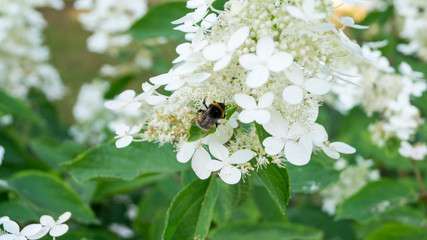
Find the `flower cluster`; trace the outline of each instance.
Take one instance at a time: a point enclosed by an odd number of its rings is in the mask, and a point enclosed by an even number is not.
[[[26,1],[0,0],[0,86],[15,97],[21,98],[25,98],[31,89],[36,89],[44,93],[48,100],[57,100],[64,96],[66,89],[62,84],[60,76],[54,67],[48,63],[50,53],[48,48],[43,45],[43,36],[42,32],[46,25],[42,15],[34,8],[51,6],[58,9],[63,7],[63,0],[44,0]]]
[[[56,222],[51,216],[47,215],[43,215],[40,219],[40,223],[36,224],[31,224],[26,226],[21,230],[17,223],[6,216],[0,217],[0,226],[2,226],[4,230],[3,234],[0,230],[0,240],[6,240],[17,239],[21,240],[34,239],[40,239],[44,237],[48,233],[54,239],[65,234],[69,229],[68,225],[64,224],[71,216],[71,212],[66,212],[60,216]]]
[[[399,34],[402,38],[407,40],[409,42],[406,44],[398,44],[398,50],[403,53],[409,55],[415,55],[422,59],[422,60],[427,61],[427,27],[425,23],[427,19],[427,6],[424,1],[415,0],[401,1],[397,0],[393,0],[394,8],[397,14],[396,18],[400,25],[399,28]]]
[[[172,23],[178,25],[175,29],[185,32],[189,42],[179,45],[176,50],[179,55],[174,61],[174,66],[168,73],[151,78],[153,92],[127,98],[120,97],[106,106],[111,108],[111,104],[117,106],[122,102],[121,108],[136,108],[138,102],[149,101],[149,96],[162,97],[154,91],[160,87],[172,93],[163,101],[153,102],[153,114],[147,117],[136,129],[131,127],[125,132],[128,139],[119,143],[119,147],[124,147],[131,143],[130,138],[136,135],[141,136],[141,140],[173,143],[178,150],[177,159],[181,162],[191,161],[192,168],[200,179],[206,179],[214,172],[219,171],[219,175],[226,183],[233,184],[239,182],[242,176],[252,170],[270,163],[281,165],[286,161],[296,165],[303,165],[309,162],[313,151],[318,150],[324,151],[328,156],[338,159],[341,153],[354,153],[355,149],[345,143],[339,142],[330,143],[325,129],[316,122],[319,107],[323,100],[323,96],[330,91],[332,85],[340,79],[336,76],[338,71],[331,64],[346,56],[355,56],[363,61],[367,58],[359,45],[348,38],[341,29],[337,31],[329,19],[334,8],[329,0],[315,1],[311,0],[287,1],[268,0],[264,1],[232,0],[227,2],[223,12],[213,8],[210,0],[188,0],[187,7],[195,10]],[[201,126],[200,122],[214,105],[206,105],[207,110],[203,110],[203,104],[216,102],[226,103],[225,119],[215,119],[219,124],[215,132],[204,137],[194,138],[189,130],[195,126]],[[348,27],[358,27],[351,18],[339,19]],[[206,114],[195,120],[198,111]],[[211,131],[210,127],[201,131]]]
[[[142,17],[147,11],[147,2],[144,0],[123,0],[119,1],[111,0],[77,0],[74,4],[75,8],[79,10],[84,10],[84,12],[79,15],[79,20],[84,26],[86,30],[93,32],[93,35],[88,38],[87,43],[88,49],[93,52],[100,53],[116,50],[127,45],[132,41],[132,37],[125,33],[135,21]]]
[[[333,85],[332,90],[336,97],[333,103],[340,112],[346,112],[357,105],[361,105],[369,116],[375,113],[379,113],[382,119],[368,127],[372,134],[372,138],[375,143],[380,146],[384,145],[386,141],[393,137],[397,138],[401,141],[409,141],[423,121],[420,116],[419,110],[414,106],[410,102],[411,97],[420,97],[427,88],[422,73],[413,71],[407,63],[402,62],[399,67],[399,73],[396,73],[395,69],[391,67],[388,60],[381,55],[380,51],[371,49],[369,46],[378,47],[382,47],[386,42],[380,43],[369,43],[363,46],[362,50],[365,55],[375,60],[374,63],[352,59],[345,61],[336,62],[335,65],[347,72],[346,76],[341,76],[345,80]]]
[[[374,181],[379,179],[380,175],[378,170],[372,169],[373,161],[371,160],[365,160],[358,155],[356,158],[356,165],[348,165],[346,160],[340,159],[335,163],[334,168],[337,170],[341,171],[338,182],[335,183],[329,186],[325,189],[320,192],[323,200],[322,203],[322,210],[330,215],[334,215],[337,207],[345,200],[357,192],[370,181]]]

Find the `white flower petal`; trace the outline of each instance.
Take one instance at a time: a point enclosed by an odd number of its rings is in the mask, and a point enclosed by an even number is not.
[[[289,14],[294,17],[305,20],[306,17],[305,16],[303,12],[298,8],[294,6],[287,6],[287,9],[286,9]]]
[[[288,134],[287,133],[289,139],[294,139],[303,135],[307,134],[309,131],[309,130],[304,124],[300,123],[296,123],[291,126],[289,131]]]
[[[53,237],[58,237],[63,235],[67,232],[69,228],[68,225],[64,224],[59,224],[61,225],[57,225],[52,228],[49,232],[49,234]]]
[[[304,93],[300,86],[295,85],[291,85],[291,86],[286,87],[283,92],[283,99],[288,103],[293,105],[301,103],[302,99],[303,101]]]
[[[286,69],[290,66],[293,61],[293,57],[291,54],[284,52],[278,52],[269,58],[267,62],[267,67],[270,71],[277,72],[282,71]]]
[[[263,37],[257,42],[256,51],[257,56],[259,57],[261,61],[265,61],[272,56],[272,55],[274,51],[274,41],[272,37]]]
[[[315,123],[312,130],[309,134],[310,138],[316,146],[320,147],[328,139],[328,135],[325,129],[322,125]]]
[[[105,107],[112,110],[123,108],[123,107],[128,103],[123,101],[117,100],[108,100],[110,101],[106,101],[104,104]]]
[[[284,71],[286,78],[293,83],[297,85],[302,85],[304,82],[304,76],[303,72],[299,66],[295,63],[293,63],[289,68]]]
[[[255,119],[255,114],[256,110],[243,110],[239,115],[239,121],[241,121],[243,123],[250,123],[254,121]]]
[[[310,161],[311,153],[304,145],[293,141],[287,141],[285,145],[285,156],[290,163],[294,165],[301,166],[306,164]]]
[[[125,90],[125,91],[120,94],[119,93],[118,99],[126,101],[128,101],[132,100],[135,96],[136,94],[134,90]]]
[[[256,66],[260,64],[260,59],[254,54],[245,54],[239,57],[239,62],[242,67],[247,70],[251,70],[255,68]]]
[[[182,87],[185,83],[185,81],[179,80],[177,81],[172,82],[167,85],[166,84],[165,90],[169,91],[173,91],[178,89]]]
[[[228,124],[223,124],[219,126],[214,134],[211,134],[202,139],[202,143],[205,144],[209,144],[213,142],[215,142],[221,144],[225,144],[232,136],[234,132],[233,129],[232,125],[227,123]]]
[[[230,38],[228,42],[228,49],[229,51],[233,51],[242,45],[249,35],[250,29],[249,27],[242,27],[233,34]]]
[[[224,165],[225,164],[221,161],[215,160],[211,160],[206,163],[206,168],[211,171],[217,171],[221,169]]]
[[[345,143],[341,142],[334,142],[330,144],[330,148],[334,149],[339,152],[347,154],[352,154],[356,152],[356,149],[349,145]]]
[[[268,92],[266,93],[262,96],[260,98],[258,102],[258,107],[261,108],[266,108],[270,106],[273,102],[274,98],[274,94],[272,92]]]
[[[263,142],[262,144],[264,145],[266,153],[270,155],[276,155],[280,153],[283,149],[285,145],[285,143],[282,138],[274,137],[267,137]]]
[[[223,57],[224,56],[227,49],[226,45],[222,43],[217,43],[206,47],[203,51],[203,55],[207,60],[212,61],[216,61]]]
[[[234,153],[230,156],[231,162],[231,163],[236,164],[242,164],[247,162],[252,159],[255,155],[256,154],[252,151],[248,149],[242,149],[244,150],[239,150]]]
[[[26,237],[31,240],[35,239],[39,239],[43,237],[49,232],[50,228],[51,227],[44,226],[46,227],[42,227],[40,231],[37,233],[33,235],[29,236]]]
[[[201,179],[206,179],[211,175],[211,171],[206,168],[206,164],[211,160],[209,153],[204,149],[202,147],[198,147],[195,152],[192,160],[191,163],[193,170],[197,176]]]
[[[42,217],[41,215],[40,222],[43,226],[47,226],[51,227],[51,226],[55,225],[55,221],[54,218],[48,215],[43,215]],[[119,125],[118,125],[116,129],[122,127],[124,127]]]
[[[127,135],[130,129],[130,127],[122,123],[115,125],[115,133],[119,136]],[[45,215],[41,217],[47,216],[49,215]],[[41,222],[43,225],[47,225],[45,224]],[[53,221],[54,222],[53,218],[51,217]]]
[[[323,145],[321,146],[324,153],[328,156],[334,159],[338,159],[340,158],[340,154],[336,151],[327,146]]]
[[[14,234],[3,234],[5,235],[0,235],[0,240],[14,240],[16,239],[16,235]]]
[[[235,167],[229,165],[225,165],[221,170],[219,174],[220,177],[225,183],[230,184],[235,184],[239,182],[241,178],[241,174],[240,170]]]
[[[255,109],[257,106],[255,99],[251,96],[244,94],[236,94],[234,97],[236,104],[245,109]]]
[[[270,115],[270,120],[268,123],[264,124],[263,125],[264,129],[269,133],[274,136],[282,138],[286,137],[288,130],[289,126],[287,122],[283,119],[279,113],[275,112],[271,112]]]
[[[207,29],[211,27],[216,23],[218,18],[217,17],[215,13],[212,13],[210,14],[204,18],[201,24],[201,26],[203,29]]]
[[[177,160],[182,163],[185,163],[189,161],[193,155],[196,149],[196,142],[186,142],[182,144],[177,154]]]
[[[42,225],[40,224],[32,224],[28,225],[22,229],[21,234],[24,236],[31,236],[36,234],[42,229]]]
[[[229,157],[229,152],[227,148],[223,145],[216,142],[213,142],[209,144],[209,150],[212,155],[216,158],[222,161],[226,161]]]
[[[124,107],[124,110],[128,112],[132,112],[138,109],[142,104],[142,103],[138,101],[134,101],[129,103]]]
[[[166,97],[164,96],[147,96],[145,99],[146,102],[150,105],[159,105],[165,102],[166,101]]]
[[[201,73],[197,73],[185,78],[184,81],[191,83],[203,82],[204,81],[210,77],[211,75],[210,73],[202,72]]]
[[[213,70],[215,71],[219,71],[225,68],[230,62],[232,58],[232,56],[230,55],[226,55],[223,57],[215,63]]]
[[[271,116],[269,111],[265,110],[258,110],[254,111],[254,117],[255,121],[259,124],[265,124],[269,122]]]
[[[170,82],[176,81],[179,77],[178,76],[171,73],[171,71],[168,73],[164,74],[150,78],[149,81],[154,84],[159,85],[164,85],[169,83]]]
[[[126,136],[124,136],[119,139],[115,142],[116,147],[119,148],[123,148],[131,144],[133,140],[133,137],[128,135]]]
[[[263,85],[268,81],[269,75],[269,70],[264,66],[260,65],[256,67],[247,75],[246,84],[251,88],[257,88]]]
[[[19,230],[19,225],[14,221],[12,220],[11,220],[4,222],[3,225],[4,230],[10,233],[14,234],[18,233],[20,229]]]
[[[331,84],[327,81],[321,79],[313,78],[309,78],[311,79],[307,79],[304,85],[306,90],[316,95],[321,95],[325,94],[329,92],[331,88]]]

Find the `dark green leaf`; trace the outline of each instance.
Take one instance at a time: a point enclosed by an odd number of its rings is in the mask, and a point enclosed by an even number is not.
[[[290,180],[291,187],[291,191],[293,192],[314,193],[326,187],[330,184],[337,181],[339,178],[339,172],[332,169],[327,168],[319,163],[312,160],[310,163],[304,166],[296,166],[290,164],[287,166]]]
[[[378,181],[369,183],[357,193],[346,200],[342,204],[338,209],[336,217],[338,219],[354,219],[360,222],[365,222],[371,219],[378,214],[416,200],[417,194],[413,188],[406,183],[385,179]]]
[[[212,232],[209,236],[209,240],[285,240],[319,240],[323,239],[323,233],[315,229],[301,225],[292,224],[270,223],[263,223],[261,224],[232,224],[221,227]]]
[[[65,169],[69,170],[70,174],[79,181],[84,181],[96,178],[113,178],[126,180],[130,180],[142,174],[149,173],[166,173],[175,172],[183,169],[188,168],[188,164],[179,163],[176,159],[176,153],[174,153],[173,148],[169,143],[159,147],[157,144],[149,142],[141,142],[139,143],[134,143],[125,148],[117,149],[113,143],[104,144],[89,150],[76,158],[75,160],[66,163],[62,165]]]
[[[201,128],[195,124],[192,124],[189,130],[187,142],[193,142],[201,139],[207,136],[208,135],[215,133],[216,129],[215,125],[210,131],[205,130]]]
[[[117,95],[124,91],[126,86],[134,79],[134,76],[130,75],[126,75],[126,76],[121,77],[112,82],[109,89],[105,94],[104,97],[107,99],[111,99],[115,97]]]
[[[51,174],[35,171],[24,171],[26,172],[21,172],[12,177],[8,182],[10,187],[30,202],[37,208],[41,210],[45,214],[50,214],[57,217],[64,212],[69,211],[73,214],[73,218],[78,221],[84,223],[97,223],[98,221],[95,217],[91,209],[86,205],[83,202],[74,191],[59,178],[56,176]]]
[[[259,140],[261,144],[261,146],[264,140],[265,139],[270,136],[272,136],[267,132],[266,132],[262,126],[263,125],[261,125],[257,123],[255,123],[256,130]]]
[[[215,178],[211,177],[210,179],[204,181],[197,179],[191,183],[181,191],[177,195],[173,200],[168,210],[165,229],[163,235],[163,240],[172,240],[170,239],[182,240],[205,239],[208,233],[213,216],[213,212],[218,193],[218,187]]]
[[[166,2],[168,3],[161,4],[151,7],[147,14],[139,20],[130,28],[129,32],[137,39],[141,41],[151,38],[160,37],[165,37],[171,39],[183,41],[184,39],[184,33],[180,31],[172,29],[178,25],[171,24],[171,22],[180,18],[186,15],[186,14],[192,10],[186,8],[186,2]]]
[[[39,217],[34,210],[29,207],[28,205],[21,201],[13,200],[13,201],[0,202],[0,215],[3,216],[8,216],[9,218],[14,220],[22,224],[29,223],[27,222],[34,221],[38,221]]]
[[[288,172],[286,168],[280,168],[275,164],[271,163],[265,168],[257,172],[257,175],[266,188],[268,192],[272,198],[279,207],[282,213],[285,214],[287,204],[290,197],[290,189]]]
[[[20,119],[27,120],[34,123],[39,124],[43,121],[32,111],[32,110],[26,103],[21,100],[14,98],[6,93],[5,91],[0,89],[0,111],[10,114]]]
[[[416,240],[427,239],[427,232],[425,229],[417,227],[407,226],[399,224],[393,223],[391,223],[386,225],[369,235],[366,239],[367,240]]]

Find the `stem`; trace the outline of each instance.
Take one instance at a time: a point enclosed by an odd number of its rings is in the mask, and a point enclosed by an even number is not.
[[[419,197],[424,201],[426,208],[426,216],[427,214],[427,192],[424,183],[421,173],[418,168],[414,159],[410,159],[411,161],[412,167],[418,184],[420,189],[420,192]]]

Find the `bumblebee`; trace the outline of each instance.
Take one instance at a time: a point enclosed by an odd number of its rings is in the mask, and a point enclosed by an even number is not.
[[[216,122],[220,119],[224,119],[225,117],[225,110],[226,106],[224,103],[216,102],[215,101],[208,106],[206,104],[206,99],[203,100],[203,104],[207,110],[201,109],[198,110],[199,115],[197,117],[197,124],[200,128],[204,130],[208,130],[212,129],[214,125],[218,127],[218,122]]]

